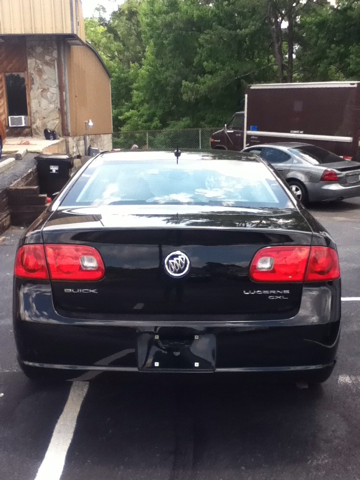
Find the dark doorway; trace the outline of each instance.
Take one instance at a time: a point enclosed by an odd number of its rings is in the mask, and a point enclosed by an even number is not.
[[[26,85],[25,78],[25,74],[21,73],[15,74],[5,74],[5,79],[7,99],[8,116],[28,116],[27,106]]]

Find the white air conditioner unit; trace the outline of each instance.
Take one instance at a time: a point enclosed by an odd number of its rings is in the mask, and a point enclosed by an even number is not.
[[[9,123],[9,127],[27,127],[28,125],[28,116],[10,116],[8,117]]]

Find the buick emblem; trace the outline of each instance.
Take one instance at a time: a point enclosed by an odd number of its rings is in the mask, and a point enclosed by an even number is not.
[[[178,278],[183,277],[187,274],[190,268],[190,261],[187,255],[180,251],[176,251],[169,254],[165,259],[165,269],[168,275],[172,277]]]

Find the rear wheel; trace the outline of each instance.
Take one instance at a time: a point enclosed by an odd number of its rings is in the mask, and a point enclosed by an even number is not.
[[[301,182],[294,180],[289,180],[288,182],[290,189],[295,197],[305,205],[309,204],[308,203],[308,194],[306,188]]]

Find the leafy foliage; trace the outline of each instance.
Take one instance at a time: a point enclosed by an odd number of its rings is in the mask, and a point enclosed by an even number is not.
[[[101,6],[98,9],[98,18],[86,19],[85,24],[87,40],[92,46],[98,50],[111,74],[112,78],[112,94],[114,129],[116,131],[120,130],[124,124],[122,117],[132,108],[133,86],[136,82],[145,51],[142,38],[139,11],[140,4],[135,0],[128,0],[123,6],[113,13],[109,22],[104,18]]]
[[[86,20],[87,39],[101,54],[112,75],[114,130],[129,131],[147,129],[179,129],[222,125],[234,111],[243,109],[244,90],[248,84],[265,82],[355,79],[360,77],[360,3],[356,0],[339,0],[336,6],[326,0],[126,0],[107,21],[100,6],[97,17]]]
[[[298,69],[298,78],[304,81],[349,80],[359,80],[360,76],[360,3],[356,0],[341,0],[337,6],[329,6],[315,10],[302,21],[302,33],[299,43],[299,49],[297,53]]]

